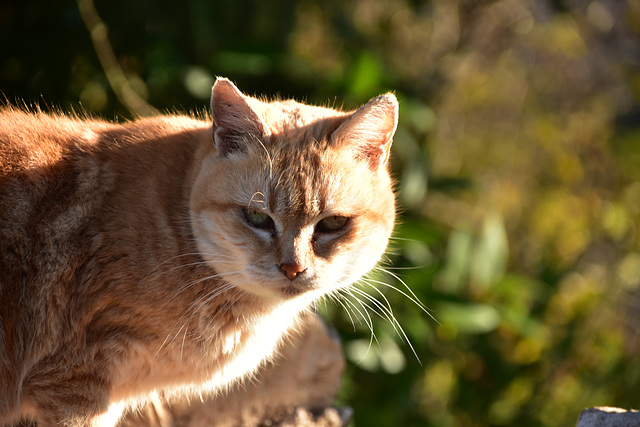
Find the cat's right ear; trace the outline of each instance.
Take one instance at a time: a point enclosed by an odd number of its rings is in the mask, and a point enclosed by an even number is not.
[[[235,151],[242,151],[249,140],[267,138],[270,133],[269,128],[248,102],[247,97],[228,79],[218,77],[212,89],[211,110],[213,121],[213,141],[219,153],[223,156]]]

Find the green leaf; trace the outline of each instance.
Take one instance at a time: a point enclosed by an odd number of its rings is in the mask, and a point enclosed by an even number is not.
[[[508,245],[507,236],[502,217],[498,214],[494,214],[489,216],[485,219],[479,240],[475,246],[473,252],[471,264],[471,276],[474,283],[486,286],[491,286],[495,284],[504,276],[508,258]]]
[[[352,71],[349,86],[349,92],[363,99],[372,97],[380,91],[384,71],[380,60],[372,53],[364,50],[358,58]]]
[[[435,311],[435,315],[439,322],[445,326],[454,326],[460,333],[473,334],[481,334],[493,331],[500,323],[501,317],[498,311],[490,305],[478,303],[468,303],[470,304],[446,302],[448,303],[440,303]]]

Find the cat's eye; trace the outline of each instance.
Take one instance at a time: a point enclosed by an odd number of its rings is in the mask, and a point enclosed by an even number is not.
[[[247,208],[243,208],[243,214],[248,223],[253,226],[260,229],[271,230],[275,230],[275,225],[273,220],[270,216],[259,210],[255,209]]]
[[[327,233],[336,232],[341,230],[349,223],[349,218],[344,216],[330,216],[323,219],[317,223],[316,228],[316,232]]]

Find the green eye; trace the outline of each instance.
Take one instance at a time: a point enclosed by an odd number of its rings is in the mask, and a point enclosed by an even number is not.
[[[258,210],[254,209],[247,208],[243,208],[243,214],[248,223],[253,226],[257,228],[268,230],[275,230],[275,224],[270,216]]]
[[[349,217],[339,216],[331,216],[325,218],[318,222],[316,226],[316,231],[323,233],[329,233],[339,231],[345,227],[349,221]]]

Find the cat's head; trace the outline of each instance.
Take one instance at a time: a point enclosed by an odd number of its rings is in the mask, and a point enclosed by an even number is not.
[[[212,90],[212,149],[203,162],[192,191],[191,213],[194,235],[202,256],[226,282],[265,299],[284,300],[303,295],[310,300],[356,281],[374,267],[384,252],[394,224],[395,214],[394,196],[388,170],[389,151],[397,123],[398,103],[392,94],[381,95],[354,112],[345,113],[333,109],[309,106],[291,101],[264,102],[244,95],[227,79],[218,79]]]

